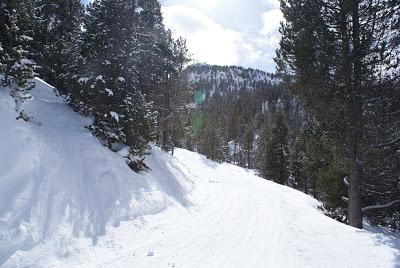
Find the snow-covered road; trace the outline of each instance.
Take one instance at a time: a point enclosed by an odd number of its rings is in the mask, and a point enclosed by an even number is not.
[[[253,267],[372,267],[400,267],[399,242],[395,237],[354,229],[324,216],[317,210],[318,202],[299,192],[258,178],[249,171],[227,164],[216,164],[197,154],[183,150],[177,150],[176,157],[181,166],[191,167],[187,174],[195,183],[195,187],[189,198],[193,204],[186,207],[177,205],[154,215],[148,215],[136,220],[123,222],[118,228],[110,228],[106,236],[100,238],[96,246],[92,246],[87,240],[77,239],[69,240],[63,245],[57,244],[63,253],[60,258],[54,258],[54,253],[46,244],[23,256],[34,261],[36,267],[91,267]]]
[[[294,190],[263,180],[253,175],[249,171],[227,164],[219,165],[207,160],[203,156],[179,149],[176,153],[177,160],[190,168],[191,176],[196,181],[196,189],[192,194],[193,206],[188,209],[175,207],[157,215],[145,217],[143,226],[132,228],[131,224],[125,223],[110,236],[110,240],[105,239],[92,256],[98,267],[398,267],[400,263],[399,251],[395,249],[396,238],[354,229],[339,223],[320,214],[316,208],[318,204],[315,200]],[[108,253],[107,243],[113,245]]]

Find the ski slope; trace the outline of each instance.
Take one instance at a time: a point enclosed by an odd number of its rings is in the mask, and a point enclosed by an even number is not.
[[[6,89],[0,88],[0,188],[0,267],[246,267],[400,267],[400,240],[393,234],[358,230],[339,223],[321,214],[316,200],[295,190],[261,179],[250,171],[228,164],[217,164],[198,154],[180,149],[172,156],[154,147],[146,162],[153,170],[139,174],[132,173],[125,163],[122,156],[103,147],[85,128],[91,119],[77,115],[66,105],[61,97],[55,96],[52,88],[39,80],[33,94],[34,99],[23,107],[34,119],[29,123],[15,120],[14,104]]]

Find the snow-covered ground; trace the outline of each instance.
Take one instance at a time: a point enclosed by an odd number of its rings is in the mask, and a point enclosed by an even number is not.
[[[400,240],[394,235],[355,229],[339,223],[321,214],[316,207],[320,204],[312,198],[294,190],[259,178],[250,171],[228,164],[216,164],[195,153],[178,149],[174,157],[154,147],[146,163],[153,169],[147,173],[135,174],[129,169],[120,155],[105,148],[83,127],[91,121],[74,113],[60,97],[56,97],[51,87],[38,80],[37,87],[33,92],[34,99],[25,105],[24,109],[34,118],[32,124],[15,120],[14,104],[6,89],[0,89],[0,266],[5,267],[366,267],[400,267]]]

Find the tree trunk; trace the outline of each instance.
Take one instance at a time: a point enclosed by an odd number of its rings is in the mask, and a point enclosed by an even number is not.
[[[351,171],[349,184],[348,191],[349,202],[348,203],[348,221],[349,225],[358,228],[362,228],[362,219],[361,196],[361,184],[362,174],[361,169],[357,155],[358,153],[356,137],[356,134],[353,134],[352,140],[349,147],[350,155],[350,167]]]
[[[168,118],[170,115],[170,104],[169,83],[169,76],[167,73],[165,85],[164,100],[164,106],[162,122],[162,146],[163,150],[168,151],[169,151],[170,147],[170,139],[169,126],[169,122]]]
[[[248,137],[247,155],[247,168],[252,168],[251,163],[252,165],[251,160],[251,155],[253,140],[252,133],[250,133]]]
[[[352,127],[350,133],[349,142],[350,170],[351,173],[348,191],[349,200],[348,205],[348,213],[349,225],[358,228],[362,228],[362,219],[361,192],[362,170],[360,163],[360,147],[362,118],[362,106],[360,98],[361,92],[361,74],[362,76],[361,61],[360,33],[359,12],[359,1],[353,0],[351,8],[352,14],[352,28],[353,50],[352,56],[353,68],[353,83],[351,105],[351,111]]]
[[[317,171],[314,171],[313,173],[312,182],[312,186],[313,196],[316,200],[317,198]]]
[[[303,178],[304,188],[304,193],[308,195],[308,178],[306,177]]]
[[[237,164],[236,159],[236,153],[237,139],[235,134],[234,142],[234,146],[233,159],[234,164]]]

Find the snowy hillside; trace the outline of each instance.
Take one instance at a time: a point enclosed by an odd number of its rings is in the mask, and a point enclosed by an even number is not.
[[[278,83],[278,79],[273,75],[260,70],[235,66],[221,66],[202,64],[196,64],[188,67],[185,72],[188,80],[195,90],[203,92],[212,96],[215,92],[219,93],[230,92],[236,92],[240,90],[252,91],[256,89],[265,88],[273,84]]]
[[[0,120],[2,127],[0,136],[0,264],[17,250],[28,249],[50,237],[88,236],[95,242],[99,236],[104,234],[107,225],[119,226],[120,221],[144,215],[157,213],[165,209],[172,203],[177,202],[184,206],[189,205],[185,195],[191,189],[191,181],[182,173],[185,169],[176,165],[168,155],[156,149],[148,161],[152,168],[152,172],[138,175],[131,171],[121,156],[102,146],[84,127],[91,121],[74,113],[70,107],[64,103],[63,99],[55,95],[51,87],[38,80],[37,87],[32,91],[34,100],[27,103],[23,108],[34,118],[32,123],[14,120],[17,116],[12,99],[4,88],[0,88]]]
[[[14,102],[6,89],[0,87],[0,120],[2,127],[0,140],[0,266],[5,267],[364,267],[400,267],[400,242],[395,236],[358,230],[339,223],[321,214],[316,200],[295,190],[261,179],[250,171],[228,164],[216,164],[195,153],[179,149],[174,157],[154,147],[146,162],[152,169],[147,173],[135,174],[128,168],[122,156],[103,147],[84,127],[91,121],[76,114],[64,103],[63,99],[55,95],[51,87],[38,80],[37,86],[33,92],[34,99],[23,107],[33,119],[31,123],[15,120]]]

